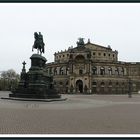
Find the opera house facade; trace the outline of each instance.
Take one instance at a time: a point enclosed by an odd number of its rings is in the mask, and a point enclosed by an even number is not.
[[[55,53],[54,56],[54,62],[46,64],[46,72],[48,76],[52,76],[53,78],[53,82],[54,88],[60,92],[60,93],[77,94],[79,93],[84,94],[127,94],[131,90],[132,93],[139,93],[140,91],[140,62],[126,62],[118,61],[118,51],[114,50],[114,52],[110,46],[106,47],[92,43],[91,44],[89,38],[87,43],[85,43],[83,38],[79,38],[77,42],[77,46],[73,47],[69,47],[68,50],[63,51]]]

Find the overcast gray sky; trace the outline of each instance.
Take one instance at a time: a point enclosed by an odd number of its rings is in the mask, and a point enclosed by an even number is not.
[[[140,3],[132,3],[122,4],[115,3],[111,4],[107,3],[103,4],[91,3],[90,4],[86,3],[73,4],[68,3],[64,4],[60,3],[36,3],[28,4],[16,3],[7,4],[1,3],[0,6],[0,67],[0,71],[7,70],[13,68],[16,72],[20,73],[22,68],[22,62],[25,60],[27,64],[26,68],[29,69],[30,65],[30,61],[29,57],[33,54],[32,50],[32,46],[34,42],[34,32],[38,32],[40,31],[43,35],[45,44],[45,52],[44,56],[47,58],[48,62],[52,62],[54,59],[53,55],[55,52],[67,49],[71,45],[75,46],[78,38],[81,37],[85,38],[85,43],[90,37],[91,42],[97,44],[106,46],[111,44],[112,50],[119,50],[119,61],[126,61],[131,62],[140,61]]]

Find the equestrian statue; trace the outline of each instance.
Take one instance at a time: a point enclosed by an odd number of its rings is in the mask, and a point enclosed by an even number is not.
[[[36,32],[34,34],[35,42],[34,40],[34,45],[32,47],[32,52],[34,48],[37,49],[37,50],[38,55],[40,51],[40,55],[45,52],[44,47],[45,45],[43,41],[43,36],[40,31],[39,34]]]

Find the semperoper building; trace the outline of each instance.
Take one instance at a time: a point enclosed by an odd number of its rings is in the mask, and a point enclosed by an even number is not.
[[[69,47],[68,50],[63,51],[55,53],[54,56],[54,62],[46,64],[46,69],[47,75],[52,76],[53,76],[53,80],[54,88],[60,92],[61,93],[68,93],[79,94],[77,93],[86,94],[127,94],[131,90],[132,93],[139,93],[140,91],[140,62],[134,62],[136,63],[118,61],[118,51],[113,51],[111,47],[110,46],[106,47],[99,45],[91,43],[89,39],[87,43],[84,43],[84,39],[83,38],[79,38],[77,42],[77,46],[75,47]]]

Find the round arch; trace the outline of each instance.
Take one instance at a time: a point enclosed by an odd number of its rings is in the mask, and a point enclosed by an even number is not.
[[[85,61],[85,57],[82,55],[77,55],[75,58],[76,61],[79,62],[84,62]]]
[[[82,93],[83,93],[83,81],[81,80],[77,80],[76,83],[76,91]]]

